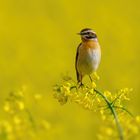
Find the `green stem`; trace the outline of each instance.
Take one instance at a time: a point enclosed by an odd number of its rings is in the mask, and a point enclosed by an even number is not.
[[[36,126],[35,121],[30,111],[26,108],[25,110],[28,116],[28,117],[33,129],[36,131]]]
[[[116,106],[113,105],[114,108],[117,108],[122,110],[126,112],[132,117],[134,117],[132,113],[125,108],[124,107]]]
[[[116,124],[119,134],[119,136],[120,140],[124,140],[123,135],[123,130],[119,122],[119,120],[115,109],[112,105],[112,103],[108,100],[106,96],[105,96],[99,91],[95,89],[93,90],[98,94],[104,99],[112,113],[114,117]]]

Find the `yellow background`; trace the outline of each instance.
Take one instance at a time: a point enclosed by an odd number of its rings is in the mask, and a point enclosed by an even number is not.
[[[53,85],[57,83],[63,74],[69,73],[76,80],[74,64],[77,45],[80,43],[80,38],[75,34],[85,27],[93,28],[97,33],[102,50],[102,60],[98,72],[101,78],[97,85],[102,89],[106,89],[113,91],[124,87],[133,88],[134,90],[131,96],[132,100],[128,102],[129,110],[135,115],[140,114],[139,104],[140,106],[140,80],[139,76],[140,68],[140,11],[139,7],[140,5],[140,0],[113,0],[76,0],[67,1],[69,0],[5,0],[0,2],[0,107],[2,108],[5,99],[11,91],[15,91],[23,86],[26,86],[28,90],[28,94],[32,94],[37,93],[42,94],[43,98],[39,104],[40,106],[36,112],[35,104],[30,97],[29,101],[29,105],[36,116],[35,115],[36,121],[43,117],[50,123],[51,127],[47,133],[42,133],[35,139],[42,140],[46,140],[46,138],[50,140],[69,140],[73,139],[90,140],[96,139],[96,134],[97,130],[101,124],[99,122],[95,113],[89,112],[74,104],[68,104],[61,107],[53,97],[52,94]],[[1,113],[0,118],[3,116]]]

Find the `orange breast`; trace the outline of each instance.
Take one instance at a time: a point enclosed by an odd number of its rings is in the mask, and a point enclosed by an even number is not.
[[[100,48],[100,46],[98,42],[99,41],[95,41],[91,40],[89,41],[87,41],[83,42],[83,47],[96,49],[99,48]]]

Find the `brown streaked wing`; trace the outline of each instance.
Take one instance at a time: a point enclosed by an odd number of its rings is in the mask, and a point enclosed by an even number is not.
[[[75,62],[75,66],[77,79],[78,83],[80,81],[80,77],[78,76],[80,76],[77,69],[77,64],[78,56],[79,52],[78,54],[79,48],[82,43],[80,43],[77,48],[76,57]]]

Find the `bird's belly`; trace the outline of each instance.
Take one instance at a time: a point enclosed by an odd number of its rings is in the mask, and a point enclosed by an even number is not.
[[[80,58],[78,61],[78,70],[81,74],[86,75],[84,74],[88,74],[88,75],[97,70],[98,66],[100,62],[100,56],[101,58],[100,53],[100,49],[96,48],[98,49],[94,49],[90,48],[89,49],[82,51],[84,52],[79,55],[82,55],[78,57]]]

